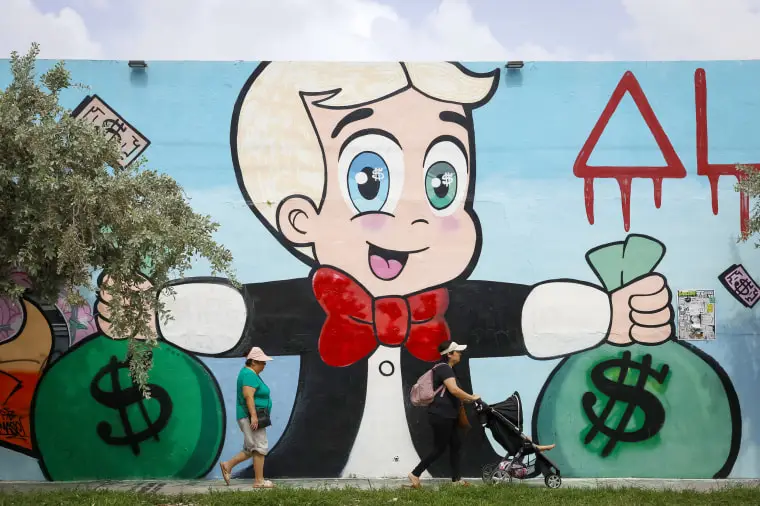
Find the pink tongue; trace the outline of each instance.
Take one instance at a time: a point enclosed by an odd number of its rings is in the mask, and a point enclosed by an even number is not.
[[[385,280],[394,278],[400,273],[404,266],[399,261],[392,259],[388,261],[378,255],[371,255],[369,260],[372,271],[378,277]]]

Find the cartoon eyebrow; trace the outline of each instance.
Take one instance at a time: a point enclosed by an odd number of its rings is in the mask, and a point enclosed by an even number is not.
[[[351,112],[344,117],[338,122],[331,135],[332,139],[336,137],[344,127],[353,122],[361,120],[368,118],[373,115],[373,109],[369,108],[363,108]]]
[[[453,111],[443,111],[439,114],[439,118],[443,121],[447,122],[451,122],[459,125],[466,129],[468,128],[468,123],[467,118],[463,115]]]
[[[364,129],[354,133],[345,140],[341,146],[339,150],[338,156],[340,157],[347,146],[356,138],[368,135],[376,135],[384,137],[388,139],[398,146],[401,150],[402,149],[401,145],[397,138],[390,133],[386,131],[379,129]]]
[[[428,147],[425,152],[423,159],[427,160],[428,155],[434,146],[442,142],[450,142],[454,144],[462,153],[465,159],[468,160],[468,155],[464,145],[461,140],[453,136],[449,135],[441,135],[433,140]],[[469,174],[469,162],[466,168]]]

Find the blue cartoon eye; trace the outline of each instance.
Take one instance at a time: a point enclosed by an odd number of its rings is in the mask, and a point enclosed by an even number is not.
[[[385,203],[388,197],[390,185],[390,174],[386,162],[377,153],[365,151],[354,157],[350,164],[347,176],[347,185],[350,199],[355,208],[360,212],[366,212],[379,211]]]

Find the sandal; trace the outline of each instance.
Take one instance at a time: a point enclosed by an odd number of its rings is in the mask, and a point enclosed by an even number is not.
[[[410,473],[409,472],[408,477],[408,478],[412,484],[411,487],[416,489],[421,488],[421,484],[419,478]]]
[[[457,481],[451,483],[454,485],[457,486],[462,486],[469,487],[470,485],[470,483],[466,481],[462,480]]]
[[[231,485],[230,484],[230,478],[231,476],[229,471],[226,471],[224,467],[222,462],[220,462],[220,467],[222,472],[222,476],[227,486]]]
[[[260,484],[255,484],[254,482],[253,488],[259,489],[257,488],[271,489],[275,488],[275,486],[270,480],[266,480]]]

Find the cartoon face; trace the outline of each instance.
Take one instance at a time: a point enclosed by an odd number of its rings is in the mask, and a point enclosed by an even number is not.
[[[322,146],[327,177],[323,201],[318,211],[310,200],[297,196],[285,200],[278,211],[278,225],[288,239],[297,244],[312,243],[318,263],[339,268],[353,277],[375,296],[406,295],[445,283],[459,276],[467,267],[476,252],[477,227],[473,211],[464,204],[471,181],[470,122],[463,106],[432,99],[413,89],[408,89],[383,100],[351,108],[327,108],[307,102],[307,108]]]

